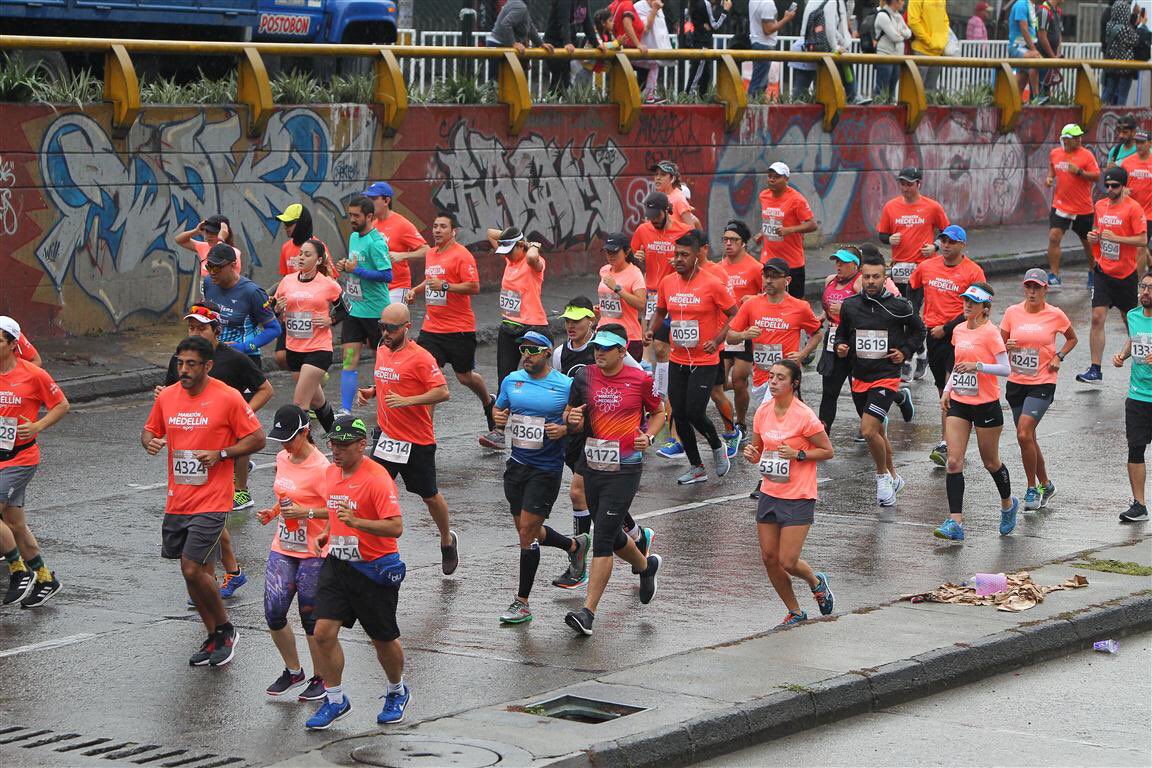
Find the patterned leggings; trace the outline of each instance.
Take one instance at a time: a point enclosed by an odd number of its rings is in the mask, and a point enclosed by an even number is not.
[[[287,626],[287,617],[293,598],[297,597],[301,622],[306,634],[312,636],[315,626],[313,612],[320,570],[324,560],[318,557],[298,558],[287,556],[274,550],[269,553],[266,572],[264,606],[266,622],[270,629],[277,630]]]

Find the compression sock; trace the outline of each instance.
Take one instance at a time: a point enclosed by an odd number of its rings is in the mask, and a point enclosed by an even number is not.
[[[354,404],[358,383],[358,370],[354,369],[352,370],[343,370],[341,373],[341,401],[343,410],[350,412]]]
[[[532,547],[520,550],[519,585],[518,597],[522,597],[526,600],[530,595],[539,565],[540,559],[539,543],[533,542]]]
[[[573,515],[574,533],[577,535],[589,533],[591,531],[592,519],[589,510],[573,510]]]
[[[948,473],[946,476],[946,492],[948,500],[950,514],[963,514],[963,502],[965,487],[965,480],[962,472]]]
[[[326,401],[324,404],[315,410],[317,419],[326,432],[330,432],[334,423],[335,415],[330,403]]]
[[[732,406],[725,395],[717,404],[714,400],[714,403],[723,421],[726,434],[734,434],[735,426]]]
[[[1001,464],[1000,468],[994,472],[990,473],[996,484],[1001,500],[1008,500],[1011,496],[1011,486],[1009,472],[1005,464]]]
[[[562,549],[566,552],[569,551],[572,545],[572,539],[559,533],[548,526],[543,526],[545,534],[544,539],[541,543],[543,546]]]

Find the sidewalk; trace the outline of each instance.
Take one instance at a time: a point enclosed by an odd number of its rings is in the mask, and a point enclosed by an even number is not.
[[[166,365],[177,343],[184,335],[182,322],[159,322],[154,327],[98,336],[69,337],[57,339],[33,339],[44,360],[45,367],[54,377],[72,402],[84,402],[103,397],[121,396],[148,390],[162,382]],[[989,276],[1021,272],[1032,266],[1046,266],[1047,224],[1023,226],[971,232],[969,254],[982,265]],[[571,297],[583,295],[595,300],[595,277],[585,276],[545,280],[542,299],[556,332],[562,331],[562,321],[555,319]],[[500,320],[498,308],[492,296],[498,286],[485,286],[484,292],[473,300],[480,344],[495,342]],[[831,253],[836,249],[828,244],[807,251],[807,292],[810,297],[819,295],[825,277],[832,272]],[[1070,236],[1065,243],[1064,264],[1083,264],[1083,252]],[[270,347],[265,347],[265,367],[274,366]],[[418,302],[415,313],[423,312]],[[413,327],[419,330],[418,316]]]
[[[768,740],[961,685],[996,673],[1092,647],[1092,642],[1152,629],[1152,578],[1071,568],[1082,554],[1030,570],[1035,584],[1052,585],[1082,574],[1090,581],[1086,588],[1052,593],[1033,609],[1017,613],[1000,612],[991,607],[930,603],[890,602],[727,643],[638,664],[525,700],[502,702],[411,725],[342,739],[284,762],[280,766],[351,765],[411,765],[414,752],[422,753],[426,765],[585,766],[657,767],[688,764]],[[624,715],[598,723],[545,716],[547,702],[563,696],[586,698],[583,707],[604,708]],[[1145,540],[1092,553],[1095,558],[1152,564],[1152,550]]]

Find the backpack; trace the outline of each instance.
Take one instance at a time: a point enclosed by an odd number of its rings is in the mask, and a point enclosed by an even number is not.
[[[876,27],[877,18],[880,12],[889,13],[886,9],[875,8],[861,22],[859,30],[859,43],[861,52],[868,54],[876,54],[879,37]]]
[[[804,50],[808,52],[830,52],[831,48],[827,39],[824,7],[828,0],[824,0],[809,15],[804,30]]]

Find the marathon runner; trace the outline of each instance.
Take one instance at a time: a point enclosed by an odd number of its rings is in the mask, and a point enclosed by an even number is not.
[[[964,541],[963,516],[965,455],[972,430],[975,426],[979,452],[984,465],[996,484],[1001,501],[1000,534],[1007,537],[1016,527],[1019,499],[1012,495],[1009,471],[999,456],[999,441],[1003,426],[1003,418],[998,377],[1006,377],[1012,372],[1004,339],[989,319],[993,290],[986,282],[976,282],[963,292],[965,322],[954,329],[955,365],[941,399],[941,408],[946,417],[946,437],[948,453],[946,487],[950,517],[933,532],[936,537],[957,541]]]
[[[893,294],[887,289],[884,257],[876,250],[861,257],[861,292],[845,299],[841,304],[834,342],[837,356],[851,361],[852,398],[860,419],[860,431],[866,442],[875,467],[878,504],[883,507],[893,506],[906,481],[895,471],[893,452],[886,430],[888,411],[893,403],[897,404],[905,421],[911,421],[915,411],[910,390],[900,384],[900,373],[903,363],[919,349],[925,334],[924,326],[909,300]]]
[[[168,495],[163,524],[161,555],[167,559],[179,559],[187,590],[207,630],[209,636],[188,662],[194,666],[221,666],[232,661],[238,634],[229,619],[212,574],[217,548],[225,526],[232,490],[232,465],[235,458],[247,456],[265,447],[265,436],[258,419],[238,392],[208,375],[213,367],[213,349],[210,341],[198,336],[189,336],[176,347],[180,384],[167,387],[157,396],[141,435],[141,444],[151,456],[167,448]]]
[[[412,286],[410,261],[423,259],[429,249],[428,243],[409,219],[392,210],[393,198],[393,187],[387,182],[374,182],[362,193],[373,202],[375,216],[374,227],[383,234],[388,245],[393,274],[393,278],[389,283],[390,303],[404,303],[406,293]]]
[[[1091,360],[1089,369],[1075,376],[1077,382],[1097,384],[1102,382],[1101,364],[1105,345],[1105,324],[1109,307],[1116,307],[1124,316],[1137,306],[1137,286],[1138,282],[1137,257],[1139,250],[1148,243],[1147,224],[1143,208],[1123,191],[1128,179],[1127,171],[1120,167],[1110,167],[1103,174],[1106,197],[1095,203],[1095,226],[1087,235],[1096,253],[1093,269],[1092,316],[1089,340]]]
[[[655,391],[652,377],[641,369],[625,365],[627,341],[623,335],[600,330],[593,339],[595,366],[587,366],[577,372],[572,385],[567,420],[570,434],[585,436],[585,453],[581,465],[589,507],[594,519],[592,559],[584,608],[566,614],[565,623],[580,634],[591,635],[595,612],[611,575],[614,555],[629,563],[640,579],[640,602],[647,605],[658,591],[657,574],[663,559],[640,548],[624,531],[623,526],[640,483],[643,465],[643,451],[652,445],[665,420],[661,400]]]
[[[695,434],[697,430],[705,437],[712,452],[718,478],[725,476],[731,468],[726,447],[707,415],[707,408],[718,373],[719,351],[726,337],[729,325],[736,312],[736,304],[724,283],[702,271],[699,262],[705,257],[707,242],[704,232],[694,229],[677,239],[672,264],[674,273],[667,276],[660,283],[655,314],[649,321],[646,342],[651,340],[666,318],[670,318],[671,362],[669,369],[668,398],[679,439],[689,463],[689,469],[676,480],[681,485],[703,482],[709,479],[699,453]]]
[[[296,383],[293,400],[301,409],[313,411],[326,432],[331,429],[335,416],[323,390],[324,380],[333,361],[333,343],[331,325],[332,306],[341,299],[342,289],[334,276],[328,272],[326,247],[317,239],[310,239],[301,246],[295,260],[298,270],[283,277],[273,297],[277,313],[283,318],[286,331],[287,367]]]
[[[432,416],[434,406],[451,398],[441,369],[431,353],[408,339],[407,334],[411,326],[409,311],[405,304],[391,304],[382,311],[380,323],[382,342],[377,349],[373,386],[359,390],[356,405],[362,406],[375,397],[377,405],[377,429],[373,431],[371,459],[386,469],[393,479],[400,475],[408,492],[418,495],[424,502],[439,532],[443,574],[450,575],[458,568],[458,534],[450,529],[449,508],[438,488],[435,460],[437,445]]]
[[[269,696],[280,696],[298,687],[305,687],[297,697],[299,701],[315,701],[324,698],[324,681],[317,671],[310,679],[306,676],[300,662],[292,629],[288,625],[288,615],[293,600],[297,599],[301,624],[305,633],[313,670],[317,669],[318,651],[314,635],[316,621],[314,613],[319,575],[325,552],[317,541],[327,528],[325,478],[330,462],[314,444],[307,412],[292,403],[278,408],[267,438],[282,445],[276,456],[276,474],[273,486],[277,504],[256,513],[262,525],[277,520],[277,527],[267,562],[264,598],[265,619],[274,643],[285,664],[284,672],[265,690]]]
[[[380,314],[390,301],[388,284],[393,280],[392,267],[387,242],[382,234],[373,226],[374,204],[367,197],[359,196],[352,200],[347,209],[348,220],[352,227],[348,248],[349,258],[336,262],[337,271],[344,273],[343,284],[344,294],[349,316],[343,320],[341,338],[343,349],[341,384],[342,411],[349,411],[353,405],[358,387],[358,369],[362,346],[366,343],[374,350],[379,344],[381,338],[378,323]]]
[[[877,228],[880,242],[892,245],[890,276],[902,295],[911,301],[917,314],[920,314],[923,298],[923,289],[911,289],[908,283],[912,272],[917,264],[936,255],[936,236],[949,226],[949,220],[942,206],[935,200],[921,195],[922,171],[915,167],[905,167],[899,172],[897,179],[901,194],[884,205]],[[923,377],[929,366],[924,350],[917,350],[914,372],[911,360],[905,362],[901,379],[906,382]]]
[[[289,237],[281,246],[279,261],[279,274],[284,277],[297,270],[296,257],[304,243],[313,238],[313,225],[310,211],[301,204],[297,203],[288,206],[276,218],[283,223],[285,234]],[[288,371],[287,362],[286,331],[283,327],[275,345],[275,358],[279,369]],[[334,268],[326,274],[335,275]]]
[[[259,368],[262,364],[261,348],[275,339],[282,329],[272,310],[271,301],[264,289],[246,277],[241,276],[238,269],[237,250],[226,243],[218,243],[208,251],[205,262],[208,275],[203,284],[204,302],[218,312],[221,319],[220,342],[248,356]]]
[[[2,602],[5,606],[19,601],[22,608],[39,608],[61,590],[61,583],[46,564],[39,543],[28,525],[25,507],[27,488],[40,465],[41,455],[36,436],[61,420],[69,411],[69,402],[50,375],[41,368],[16,356],[22,336],[19,324],[9,316],[0,317],[0,550],[8,566],[10,581]],[[41,408],[46,410],[40,418]]]
[[[365,458],[367,428],[363,421],[348,414],[339,417],[328,436],[333,458],[325,477],[328,530],[317,538],[317,545],[329,548],[319,578],[314,610],[317,672],[325,682],[325,701],[305,725],[309,730],[324,730],[351,712],[351,702],[342,687],[345,656],[339,642],[339,631],[359,621],[370,640],[388,681],[383,707],[377,718],[377,724],[401,723],[412,693],[403,678],[404,658],[396,616],[398,593],[407,567],[399,558],[397,538],[403,533],[403,521],[395,484],[386,470]]]
[[[742,307],[765,290],[765,281],[760,262],[746,250],[746,244],[752,238],[748,226],[738,220],[731,220],[726,225],[722,235],[723,259],[717,264],[725,275],[727,286],[738,306]],[[746,421],[750,400],[749,381],[753,372],[753,340],[726,343],[721,354],[725,380],[733,391],[735,431],[742,437],[748,433]]]
[[[1045,302],[1049,287],[1044,269],[1035,268],[1027,270],[1023,281],[1025,301],[1007,308],[1000,324],[1012,371],[1005,387],[1005,398],[1011,408],[1027,482],[1023,510],[1032,511],[1046,507],[1057,488],[1048,475],[1046,464],[1036,437],[1037,426],[1053,402],[1060,366],[1079,340],[1067,316],[1061,309]],[[1058,334],[1064,337],[1062,349],[1056,350],[1055,342]]]
[[[499,301],[502,318],[497,339],[498,390],[506,376],[519,367],[518,339],[529,330],[549,336],[548,321],[542,305],[541,294],[546,264],[538,243],[528,242],[520,228],[510,227],[501,231],[489,228],[487,235],[497,254],[504,256],[506,261],[502,279]],[[505,434],[498,426],[478,440],[485,447],[501,450],[505,447]]]
[[[425,301],[425,314],[417,343],[433,355],[439,367],[451,364],[457,380],[475,394],[483,406],[489,432],[496,428],[492,413],[495,396],[490,394],[483,378],[475,369],[475,352],[477,347],[476,324],[471,302],[480,289],[478,273],[473,255],[455,239],[459,223],[454,213],[442,210],[434,218],[432,228],[434,247],[426,253],[425,279],[406,293],[405,300],[409,305],[420,295]]]
[[[1145,274],[1138,284],[1139,306],[1127,312],[1128,339],[1123,350],[1113,357],[1113,365],[1119,369],[1129,357],[1133,362],[1128,393],[1125,402],[1125,433],[1128,446],[1127,472],[1133,499],[1129,509],[1119,515],[1120,522],[1146,522],[1149,518],[1145,492],[1146,474],[1145,452],[1152,439],[1152,274]]]
[[[495,413],[497,424],[511,432],[511,454],[504,473],[504,489],[519,537],[519,586],[513,601],[500,617],[500,623],[519,624],[533,620],[529,599],[540,561],[540,546],[556,548],[568,553],[575,568],[571,575],[577,582],[584,580],[591,537],[586,532],[570,539],[545,524],[559,493],[563,477],[568,408],[572,379],[556,370],[550,365],[553,352],[551,338],[530,330],[519,340],[523,366],[504,379],[498,396]]]
[[[800,192],[789,186],[790,168],[782,162],[773,162],[767,172],[767,188],[761,191],[759,196],[762,224],[756,240],[761,246],[761,262],[776,257],[782,258],[788,263],[792,280],[789,286],[790,295],[803,299],[805,292],[805,257],[803,247],[804,234],[818,230],[818,226],[808,202]]]
[[[917,265],[909,281],[911,289],[924,291],[923,320],[927,333],[926,338],[928,362],[938,393],[942,395],[954,362],[953,329],[964,321],[962,294],[972,283],[986,281],[983,269],[965,255],[967,236],[965,230],[957,225],[951,225],[938,235],[942,253]],[[946,466],[947,447],[944,439],[946,416],[941,416],[941,439],[930,455],[930,459],[939,466]]]
[[[1131,112],[1120,116],[1117,121],[1115,133],[1116,144],[1107,152],[1107,167],[1113,167],[1121,165],[1123,161],[1137,151],[1135,133],[1138,126],[1135,116]]]
[[[686,196],[679,169],[677,164],[670,160],[663,160],[649,167],[649,171],[653,174],[653,184],[655,192],[661,193],[667,196],[671,207],[673,218],[691,228],[701,228],[701,224]]]
[[[209,217],[198,224],[196,228],[175,235],[175,244],[182,248],[196,253],[201,269],[201,277],[207,277],[209,273],[207,267],[207,256],[212,247],[219,243],[224,243],[232,247],[236,255],[235,267],[237,274],[242,274],[242,264],[240,251],[234,248],[234,237],[230,227],[229,219],[225,216],[217,214]],[[196,237],[201,239],[192,239]]]
[[[835,350],[835,336],[843,301],[859,292],[862,280],[860,274],[860,250],[854,246],[845,245],[837,249],[830,258],[834,264],[834,272],[826,278],[821,300],[824,313],[823,319],[827,326],[824,332],[822,351],[816,369],[822,380],[822,390],[819,412],[820,419],[829,433],[836,418],[839,398],[844,384],[851,375],[851,359],[837,356]]]
[[[1149,130],[1141,129],[1134,132],[1136,152],[1125,158],[1119,165],[1128,173],[1129,178],[1127,188],[1132,199],[1142,206],[1145,214],[1149,239],[1138,258],[1138,262],[1148,266],[1150,258],[1148,244],[1152,242],[1152,139]]]
[[[639,316],[645,310],[646,298],[645,277],[637,265],[637,261],[629,252],[628,246],[629,238],[625,233],[613,233],[606,237],[602,250],[607,262],[600,270],[600,282],[598,286],[598,303],[599,317],[602,322],[622,324],[626,330],[629,355],[635,359],[643,359],[643,333]]]
[[[1092,251],[1087,236],[1093,225],[1092,195],[1094,182],[1100,178],[1100,169],[1093,153],[1082,146],[1083,128],[1070,122],[1062,128],[1060,136],[1061,146],[1051,150],[1049,157],[1049,168],[1046,185],[1054,188],[1049,220],[1050,227],[1048,247],[1048,282],[1051,290],[1059,290],[1063,287],[1060,275],[1061,242],[1069,227],[1079,237],[1088,263],[1093,263]],[[1090,270],[1089,287],[1093,278]]]
[[[753,438],[744,450],[744,459],[758,467],[761,475],[756,521],[762,561],[772,585],[789,611],[779,626],[790,626],[807,620],[807,613],[800,609],[792,584],[792,577],[800,578],[808,584],[822,616],[831,614],[834,608],[834,597],[824,573],[816,572],[800,556],[805,540],[813,522],[817,495],[816,462],[832,459],[834,452],[828,436],[817,416],[799,397],[802,375],[802,365],[794,359],[781,359],[769,366],[767,387],[770,395],[755,412]]]

